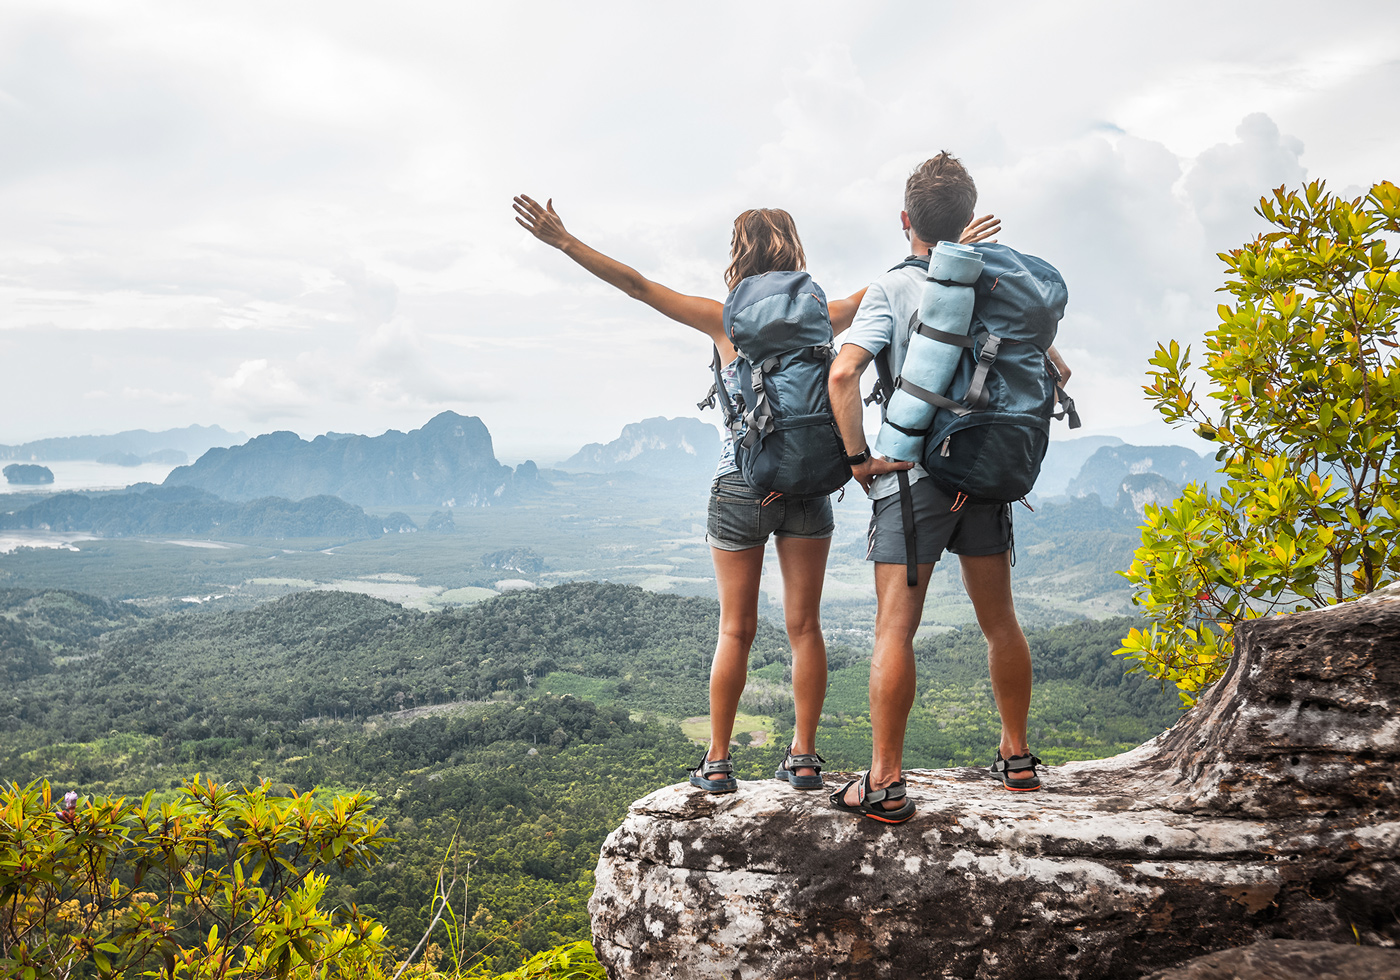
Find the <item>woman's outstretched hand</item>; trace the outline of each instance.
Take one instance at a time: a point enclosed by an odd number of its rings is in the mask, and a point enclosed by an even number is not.
[[[523,194],[513,198],[513,206],[517,214],[516,221],[539,240],[547,244],[563,250],[572,238],[552,206],[552,198],[543,206],[528,196]]]
[[[996,241],[991,237],[999,233],[1001,226],[1000,220],[993,215],[985,215],[973,219],[962,232],[959,242],[963,244],[971,244],[987,240]]]

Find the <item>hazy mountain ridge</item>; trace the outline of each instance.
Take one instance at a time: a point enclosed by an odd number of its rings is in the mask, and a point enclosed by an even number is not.
[[[1155,473],[1179,487],[1191,482],[1201,482],[1216,486],[1220,478],[1213,458],[1203,456],[1187,448],[1178,446],[1136,446],[1125,444],[1101,447],[1086,460],[1078,474],[1067,486],[1069,496],[1085,496],[1094,492],[1105,502],[1116,501],[1127,478],[1132,475]]]
[[[666,478],[704,478],[713,472],[720,453],[720,435],[713,425],[691,417],[654,417],[624,426],[619,437],[607,443],[592,443],[584,446],[575,454],[557,465],[558,469],[571,472],[608,473],[624,471]]]
[[[1087,436],[1050,442],[1034,490],[1041,497],[1065,495],[1069,484],[1079,473],[1087,459],[1103,446],[1120,446],[1124,444],[1122,439],[1111,436]]]
[[[219,426],[190,425],[185,427],[154,432],[142,429],[129,430],[109,435],[85,435],[44,439],[16,445],[0,445],[0,460],[95,461],[106,455],[136,456],[141,460],[165,450],[179,451],[189,458],[196,458],[212,448],[236,445],[247,440],[246,433],[228,431]]]
[[[175,469],[165,480],[165,486],[192,486],[235,501],[270,496],[298,499],[329,494],[362,506],[427,505],[441,507],[476,507],[502,503],[539,486],[538,470],[529,462],[514,470],[496,461],[489,431],[480,419],[447,411],[407,434],[393,429],[379,436],[318,436],[309,442],[286,430],[257,437],[242,446],[211,450],[191,465]]]
[[[367,515],[362,508],[332,496],[322,495],[295,501],[270,496],[247,502],[229,502],[197,488],[139,485],[134,491],[98,494],[60,493],[10,513],[0,513],[0,529],[63,532],[86,531],[109,537],[161,536],[360,539],[418,530],[409,518],[397,513],[382,517]]]

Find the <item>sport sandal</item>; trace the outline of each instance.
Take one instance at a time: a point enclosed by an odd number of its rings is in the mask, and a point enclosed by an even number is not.
[[[850,781],[829,797],[831,806],[839,811],[862,815],[878,821],[894,824],[903,823],[912,817],[916,810],[914,804],[906,798],[906,786],[903,780],[879,790],[872,790],[869,783],[870,776],[868,771],[860,777]],[[845,795],[853,785],[858,787],[858,803],[853,806],[845,802]],[[894,809],[887,809],[878,805],[885,801],[905,800],[902,806]]]
[[[690,769],[690,784],[711,793],[729,793],[737,790],[737,780],[732,776],[733,766],[731,758],[722,760],[707,760],[709,748],[705,748],[698,766]]]
[[[1022,756],[1013,756],[1009,759],[1004,759],[999,750],[990,770],[999,777],[1007,790],[1018,792],[1026,792],[1038,790],[1042,785],[1034,767],[1044,764],[1039,758],[1029,753]],[[1031,771],[1030,778],[1012,779],[1010,774],[1026,772]]]
[[[793,755],[791,746],[774,774],[775,778],[787,781],[795,789],[807,790],[823,788],[824,784],[820,774],[825,760],[817,753]],[[796,771],[801,769],[814,769],[815,775],[799,775]]]

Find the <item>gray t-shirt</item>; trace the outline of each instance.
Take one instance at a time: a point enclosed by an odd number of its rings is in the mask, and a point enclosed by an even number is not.
[[[851,326],[842,336],[843,345],[853,344],[875,355],[888,347],[891,372],[894,377],[899,377],[908,348],[911,334],[910,321],[920,304],[927,273],[921,268],[910,266],[887,272],[868,287]],[[872,483],[868,496],[874,501],[898,492],[899,487],[896,473],[879,475]],[[916,482],[929,474],[918,463],[908,472],[910,483]]]

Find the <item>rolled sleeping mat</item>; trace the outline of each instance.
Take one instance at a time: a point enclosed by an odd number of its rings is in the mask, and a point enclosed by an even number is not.
[[[968,335],[975,296],[972,286],[981,274],[984,260],[971,246],[940,241],[930,255],[929,277],[924,287],[919,317],[926,326],[946,333],[964,336]],[[875,447],[877,453],[889,459],[915,461],[922,458],[924,438],[912,436],[891,425],[890,420],[910,430],[923,430],[929,426],[936,410],[934,406],[906,391],[897,389],[889,400],[885,422],[878,435]],[[916,333],[911,334],[900,376],[921,388],[946,396],[963,348]]]

